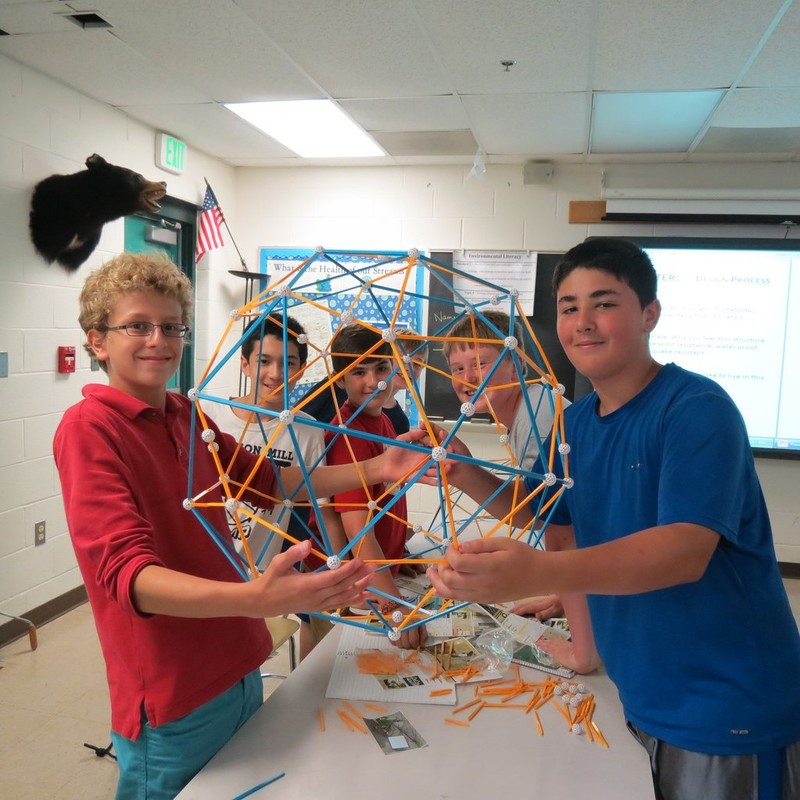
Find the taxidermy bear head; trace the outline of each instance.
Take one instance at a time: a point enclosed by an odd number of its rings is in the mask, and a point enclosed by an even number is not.
[[[67,175],[52,175],[34,186],[29,223],[31,239],[37,252],[49,263],[56,261],[71,271],[77,269],[89,256],[98,244],[104,224],[120,217],[139,211],[155,212],[160,209],[158,202],[166,193],[166,183],[150,181],[134,171],[108,163],[100,155],[94,154],[85,160],[87,170]]]

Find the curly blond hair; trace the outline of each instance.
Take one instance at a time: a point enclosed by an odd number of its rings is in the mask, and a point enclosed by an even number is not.
[[[107,329],[109,318],[120,296],[142,291],[152,291],[177,301],[181,307],[181,322],[186,325],[191,324],[193,305],[193,293],[190,280],[165,254],[156,251],[145,253],[123,253],[109,260],[89,276],[84,285],[79,298],[79,324],[85,333],[93,329],[102,332]],[[86,342],[83,347],[92,355],[92,348]],[[101,361],[100,366],[105,370],[106,364]]]

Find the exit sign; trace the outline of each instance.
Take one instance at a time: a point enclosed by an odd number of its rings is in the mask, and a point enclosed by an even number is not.
[[[186,167],[186,160],[187,148],[185,143],[178,139],[166,133],[158,133],[156,139],[155,161],[157,166],[162,169],[175,174],[184,174]]]

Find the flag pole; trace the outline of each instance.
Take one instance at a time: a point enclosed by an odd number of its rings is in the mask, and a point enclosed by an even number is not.
[[[227,222],[224,212],[222,212],[221,206],[217,201],[217,207],[219,210],[224,225],[230,237],[231,242],[236,250],[237,253],[244,271],[249,271],[248,267],[237,245]],[[204,180],[207,188],[214,192],[204,175]],[[214,195],[216,197],[215,192]]]

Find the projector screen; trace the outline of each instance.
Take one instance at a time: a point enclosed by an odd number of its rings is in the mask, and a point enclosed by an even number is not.
[[[743,415],[752,447],[758,456],[800,457],[800,241],[766,240],[625,237],[642,247],[652,260],[658,274],[658,295],[662,305],[662,316],[651,337],[651,351],[658,362],[670,362],[712,378],[728,391]]]

